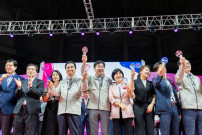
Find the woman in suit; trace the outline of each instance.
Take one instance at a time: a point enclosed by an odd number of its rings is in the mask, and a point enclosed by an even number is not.
[[[112,79],[115,80],[115,83],[109,86],[109,100],[112,105],[111,110],[111,116],[113,123],[114,135],[122,135],[122,128],[123,126],[124,134],[125,135],[131,135],[132,129],[132,121],[134,117],[133,109],[132,107],[132,103],[130,102],[130,98],[133,99],[135,98],[135,94],[133,92],[134,89],[133,80],[131,80],[130,84],[125,90],[124,88],[126,87],[124,83],[123,82],[124,75],[121,69],[115,69],[112,73]],[[133,71],[135,70],[131,71],[131,76],[132,76],[136,73]]]
[[[48,103],[47,104],[47,105],[45,110],[43,123],[42,126],[42,135],[56,135],[58,134],[58,130],[57,117],[58,107],[59,97],[52,96],[50,92],[49,91],[49,87],[48,87],[44,90],[44,94],[43,101]],[[62,75],[61,74],[58,70],[54,70],[51,75],[52,80],[51,80],[53,83],[55,87],[57,87],[59,83],[62,79]]]
[[[134,81],[134,85],[135,89],[134,92],[136,96],[136,97],[134,100],[134,106],[135,124],[135,131],[136,135],[144,135],[146,129],[146,135],[154,135],[154,113],[153,109],[155,102],[155,91],[153,86],[151,82],[147,80],[150,75],[150,67],[147,65],[145,65],[140,67],[139,72],[138,79]]]

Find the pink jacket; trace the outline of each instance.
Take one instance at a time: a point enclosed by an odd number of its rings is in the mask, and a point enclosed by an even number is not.
[[[122,102],[121,100],[119,91],[119,87],[115,84],[111,84],[113,85],[110,85],[109,90],[109,100],[112,105],[111,110],[111,118],[114,119],[120,118],[120,107],[115,107],[117,106],[113,105],[115,101],[117,101],[127,106],[127,109],[124,111],[122,111],[122,118],[134,118],[133,106],[131,102],[130,101],[130,97],[128,92],[122,88],[121,91]],[[135,94],[132,98],[133,99],[135,98]]]

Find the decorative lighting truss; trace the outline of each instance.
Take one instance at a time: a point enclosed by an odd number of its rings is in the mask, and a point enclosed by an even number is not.
[[[84,5],[86,12],[88,20],[89,19],[94,19],[94,14],[91,0],[83,0]]]
[[[112,30],[116,32],[123,32],[128,31],[132,28],[133,31],[149,31],[152,29],[150,28],[157,30],[173,30],[177,26],[178,29],[193,29],[193,27],[198,27],[199,29],[202,28],[202,13],[198,14],[194,14],[174,15],[159,16],[137,17],[133,17],[111,18],[106,18],[84,19],[79,19],[57,20],[49,20],[27,21],[0,21],[0,35],[10,35],[10,33],[14,33],[16,35],[23,35],[27,34],[31,32],[35,34],[48,34],[53,31],[53,34],[65,34],[69,32],[74,33],[79,33],[83,31],[86,33],[94,33],[98,30],[101,32],[108,32]]]

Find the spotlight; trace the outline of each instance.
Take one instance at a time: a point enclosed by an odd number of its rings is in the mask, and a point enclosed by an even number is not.
[[[200,31],[200,27],[197,25],[193,25],[194,32],[195,31]]]
[[[50,31],[49,36],[52,37],[53,37],[53,33],[54,32]]]
[[[85,32],[81,32],[81,36],[85,36]]]
[[[81,36],[85,36],[85,31],[83,30],[79,31],[81,32]]]
[[[114,29],[109,29],[109,33],[110,35],[114,35],[115,33]]]
[[[155,33],[156,31],[155,27],[153,26],[152,26],[149,28],[150,32]]]
[[[11,32],[10,34],[10,38],[14,38],[14,32]]]
[[[131,36],[133,33],[133,29],[131,27],[128,32]]]
[[[178,32],[178,27],[176,26],[175,25],[174,30],[175,33]]]
[[[100,35],[100,31],[98,30],[96,30],[96,35],[99,36]]]

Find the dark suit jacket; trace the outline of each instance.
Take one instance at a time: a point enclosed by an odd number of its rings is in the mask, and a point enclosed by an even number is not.
[[[134,81],[135,92],[134,90],[134,92],[136,96],[134,102],[138,104],[150,104],[152,102],[152,98],[154,98],[151,96],[155,94],[155,92],[152,82],[147,80],[146,83],[146,88],[144,85],[141,79],[139,77],[138,79]]]
[[[7,85],[7,78],[6,78],[3,80],[1,85],[0,86],[0,108],[3,114],[11,116],[13,113],[14,108],[16,104],[15,93],[15,89],[16,91],[17,86],[15,82],[14,78],[18,79],[19,78],[20,80],[24,80],[24,78],[16,74],[15,73],[14,77],[8,86]],[[3,75],[0,75],[0,79],[1,77]]]
[[[85,108],[85,101],[82,97],[81,113],[81,122],[84,121],[85,117],[85,113],[86,113],[87,121],[89,121],[89,114],[87,108],[86,106]],[[87,105],[88,105],[89,99],[88,97]]]
[[[22,84],[21,89],[17,89],[15,95],[17,99],[18,97],[18,101],[16,105],[13,113],[16,114],[18,114],[21,108],[24,101],[25,99],[26,101],[28,113],[32,114],[36,114],[41,112],[40,101],[40,97],[42,96],[44,88],[44,81],[43,81],[39,79],[35,78],[33,81],[32,86],[31,88],[28,88],[28,79],[22,81]]]
[[[166,83],[164,79],[158,75],[156,78],[153,78],[153,84],[155,89],[156,95],[156,101],[155,108],[156,114],[159,114],[171,112],[171,99],[170,101],[171,94],[170,90]],[[168,79],[170,83],[171,83],[175,98],[177,102],[177,105],[179,114],[181,114],[181,108],[177,94],[177,93],[174,83],[170,80]]]

